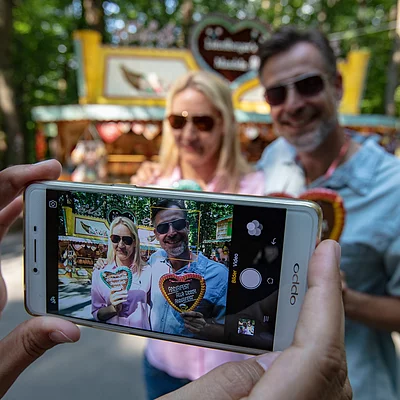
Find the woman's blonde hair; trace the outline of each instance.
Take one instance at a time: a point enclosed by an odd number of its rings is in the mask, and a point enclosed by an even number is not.
[[[238,128],[235,117],[230,88],[225,82],[213,74],[202,71],[192,71],[178,79],[169,90],[166,101],[166,116],[170,115],[172,106],[172,101],[177,94],[189,88],[193,89],[203,94],[220,114],[223,121],[223,131],[221,147],[215,176],[216,182],[216,190],[223,192],[235,192],[238,190],[241,178],[247,173],[251,171],[251,168],[241,153]],[[164,119],[163,128],[163,133],[160,151],[160,163],[162,170],[167,175],[171,174],[174,168],[179,165],[179,150],[176,144],[172,130],[168,121]]]
[[[120,216],[115,218],[112,222],[110,226],[108,242],[107,263],[110,264],[114,262],[116,256],[113,244],[111,240],[111,236],[115,227],[121,224],[127,227],[130,232],[135,243],[135,249],[133,261],[133,272],[137,272],[139,276],[142,270],[145,263],[142,261],[140,251],[140,241],[137,228],[133,221],[128,218]]]

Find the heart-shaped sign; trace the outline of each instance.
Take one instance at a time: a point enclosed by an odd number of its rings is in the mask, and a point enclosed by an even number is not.
[[[132,272],[129,268],[125,267],[118,267],[114,272],[108,271],[101,271],[101,277],[103,281],[110,289],[115,291],[128,290],[130,289],[132,282]]]
[[[194,27],[191,37],[191,50],[197,62],[202,68],[216,72],[221,75],[230,82],[234,81],[251,70],[257,70],[259,66],[259,58],[257,55],[259,45],[268,34],[265,24],[255,21],[248,20],[240,21],[233,20],[217,15],[212,15],[205,18]]]
[[[112,143],[119,138],[122,134],[119,127],[117,123],[112,122],[109,122],[105,123],[97,124],[96,128],[104,142],[107,143]]]
[[[323,212],[323,222],[321,236],[322,240],[327,239],[332,239],[338,241],[343,231],[345,220],[345,210],[342,197],[336,192],[329,189],[319,188],[317,189],[308,190],[299,196],[300,199],[311,200],[319,204]],[[272,193],[267,196],[292,198],[293,197],[285,193]]]
[[[194,310],[203,298],[206,288],[206,283],[204,279],[201,275],[194,273],[189,273],[182,275],[178,275],[170,273],[164,275],[160,278],[159,285],[161,291],[167,301],[173,308],[179,312],[188,312]]]

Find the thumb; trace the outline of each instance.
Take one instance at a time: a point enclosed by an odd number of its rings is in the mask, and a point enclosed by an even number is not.
[[[160,400],[184,400],[193,399],[200,400],[204,399],[233,400],[242,399],[247,397],[255,385],[280,354],[280,352],[268,353],[258,357],[253,357],[243,361],[237,362],[229,362],[220,366],[198,379],[179,389],[160,398]]]
[[[24,322],[20,325],[0,342],[0,399],[4,395],[20,374],[32,363],[47,351],[58,344],[71,342],[76,342],[80,337],[80,332],[77,326],[65,320],[48,317],[37,317]]]

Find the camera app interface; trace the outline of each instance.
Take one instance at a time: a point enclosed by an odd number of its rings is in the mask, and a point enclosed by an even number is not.
[[[286,210],[253,206],[177,200],[152,197],[47,190],[47,312],[71,317],[174,335],[268,350],[272,350],[273,346],[286,214]]]

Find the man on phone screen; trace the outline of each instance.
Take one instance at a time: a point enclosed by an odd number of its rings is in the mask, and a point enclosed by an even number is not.
[[[152,221],[156,237],[162,248],[151,255],[148,262],[152,269],[151,306],[150,323],[153,331],[193,337],[202,337],[217,339],[222,337],[226,308],[226,299],[228,279],[228,270],[224,265],[211,260],[199,253],[195,254],[189,249],[189,223],[187,219],[187,213],[182,201],[164,199],[152,206]],[[204,279],[206,288],[202,299],[193,311],[185,312],[179,312],[170,305],[160,290],[159,283],[162,276],[166,274],[174,274],[179,277],[189,273],[199,275]]]
[[[376,144],[376,137],[364,137],[340,126],[337,108],[343,94],[342,77],[336,66],[336,58],[328,41],[320,32],[313,30],[301,31],[289,26],[278,31],[262,44],[259,49],[260,61],[259,78],[265,89],[265,99],[270,104],[274,131],[280,137],[267,147],[257,167],[265,170],[267,194],[273,192],[284,192],[295,197],[307,189],[328,188],[337,192],[343,199],[346,215],[344,230],[340,240],[342,248],[341,264],[343,284],[343,297],[346,316],[345,339],[350,381],[353,388],[355,400],[399,400],[397,359],[391,332],[400,330],[400,161]]]

